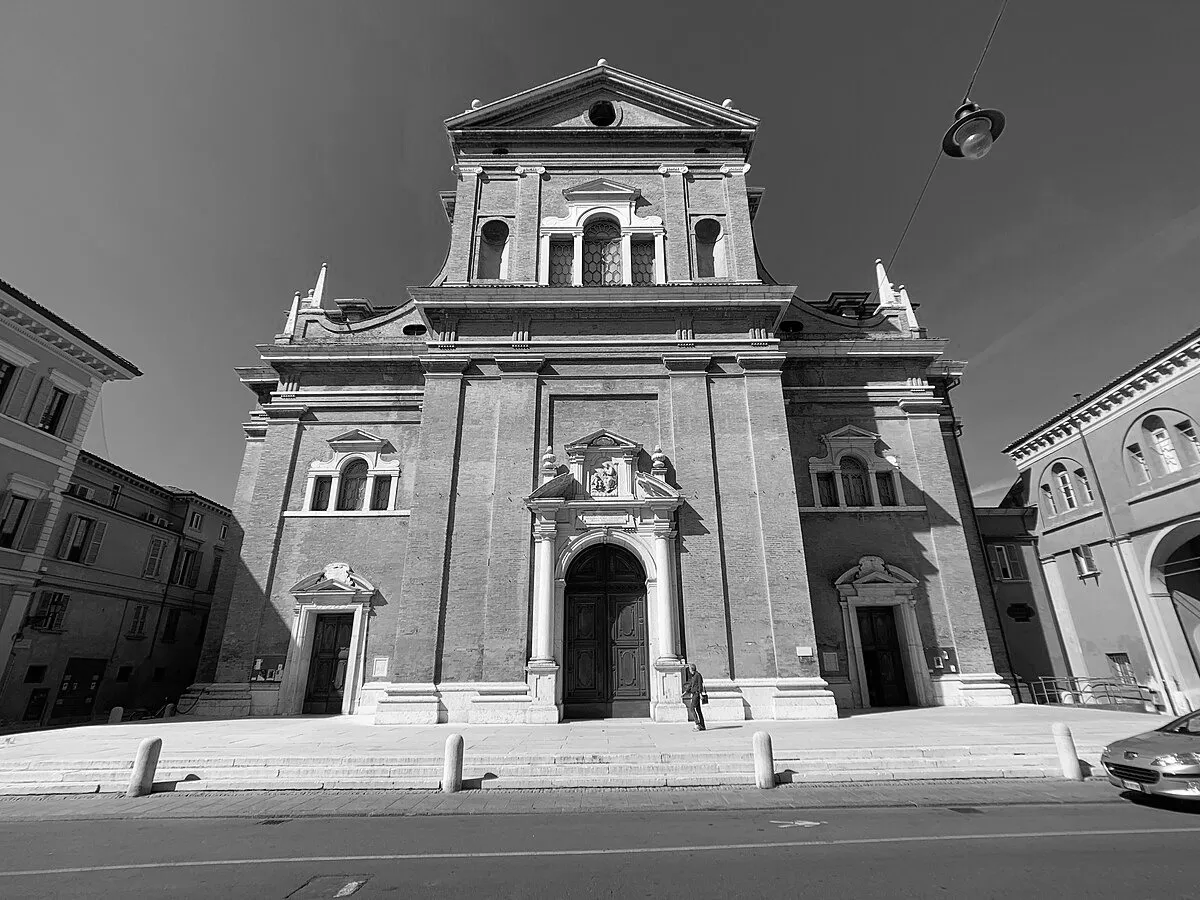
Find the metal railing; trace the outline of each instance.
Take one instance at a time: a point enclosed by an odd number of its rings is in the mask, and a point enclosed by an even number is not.
[[[1017,687],[1023,701],[1039,704],[1053,704],[1117,708],[1133,711],[1157,712],[1163,702],[1160,693],[1144,685],[1107,678],[1043,677],[1035,681],[1017,680]]]

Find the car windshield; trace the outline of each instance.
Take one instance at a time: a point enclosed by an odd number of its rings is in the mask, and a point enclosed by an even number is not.
[[[1194,712],[1183,716],[1156,730],[1165,733],[1190,735],[1200,737],[1200,712]]]

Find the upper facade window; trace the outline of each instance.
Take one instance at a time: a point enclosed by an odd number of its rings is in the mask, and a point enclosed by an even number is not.
[[[1175,410],[1160,410],[1143,418],[1132,426],[1126,440],[1126,469],[1131,482],[1136,485],[1148,484],[1158,478],[1170,478],[1178,473],[1195,472],[1200,464],[1200,445],[1194,424],[1190,418]]]
[[[593,219],[585,228],[583,234],[583,264],[582,283],[586,286],[607,286],[620,285],[622,281],[622,240],[620,227],[615,221],[605,218]]]
[[[825,456],[809,458],[809,467],[814,496],[818,507],[857,509],[877,507],[895,507],[904,504],[897,459],[891,455],[884,457],[877,454],[876,447],[880,440],[879,436],[852,426],[846,426],[822,437],[827,449]]]
[[[1043,510],[1047,516],[1053,516],[1087,507],[1094,503],[1095,498],[1089,477],[1085,468],[1074,460],[1064,459],[1056,461],[1050,465],[1041,479],[1040,488]]]
[[[542,285],[606,287],[665,284],[664,231],[661,217],[639,216],[635,209],[641,194],[639,189],[601,177],[562,192],[568,207],[568,214],[562,217],[548,216],[541,220],[538,281]]]
[[[400,471],[400,460],[383,460],[382,455],[391,447],[386,440],[360,430],[353,430],[328,441],[333,453],[333,459],[315,461],[310,465],[303,509],[299,514],[318,515],[347,515],[381,513],[395,510]]]

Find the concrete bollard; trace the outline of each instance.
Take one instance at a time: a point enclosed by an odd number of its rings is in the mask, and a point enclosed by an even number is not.
[[[448,737],[446,742],[443,775],[441,783],[441,791],[447,793],[455,793],[461,791],[463,779],[463,766],[464,740],[461,734],[453,734]]]
[[[122,721],[123,713],[123,707],[119,706],[114,706],[110,712],[108,720],[108,724],[117,724]]]
[[[1059,757],[1063,777],[1068,780],[1075,781],[1080,781],[1084,780],[1075,744],[1069,728],[1065,723],[1053,723],[1052,730]]]
[[[756,784],[759,789],[769,789],[775,787],[775,775],[771,734],[760,730],[753,735],[753,750]]]
[[[149,795],[152,791],[155,774],[162,746],[162,738],[146,738],[139,745],[135,759],[129,786],[126,794],[127,798],[139,797]]]

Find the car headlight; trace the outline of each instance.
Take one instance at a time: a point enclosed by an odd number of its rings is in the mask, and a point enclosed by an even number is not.
[[[1158,757],[1153,760],[1151,766],[1161,767],[1177,765],[1200,765],[1200,753],[1190,752],[1171,754]]]
[[[1106,755],[1110,754],[1111,747],[1109,746],[1105,746],[1102,750],[1101,756],[1102,755]]]

